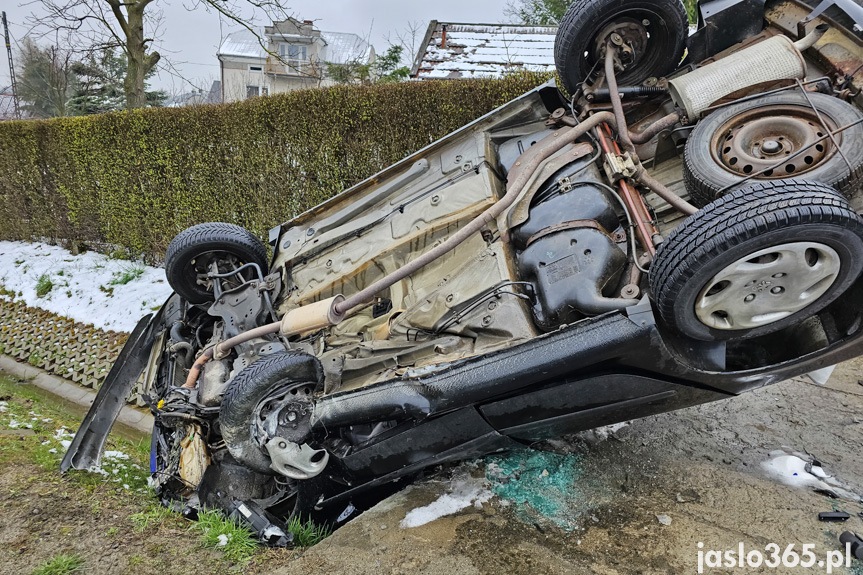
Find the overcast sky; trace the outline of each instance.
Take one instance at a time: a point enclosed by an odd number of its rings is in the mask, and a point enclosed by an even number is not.
[[[406,27],[410,21],[421,21],[421,36],[431,19],[459,22],[496,23],[507,21],[502,11],[506,2],[499,0],[446,0],[420,1],[386,0],[354,0],[350,1],[328,0],[285,0],[287,11],[300,19],[315,20],[316,26],[323,30],[354,33],[370,38],[377,52],[382,53],[388,46],[386,36]],[[179,77],[193,79],[202,84],[218,78],[219,68],[216,54],[222,33],[236,29],[235,25],[220,22],[218,17],[201,9],[188,11],[181,0],[157,0],[152,5],[160,8],[164,14],[161,38],[156,46],[165,58],[175,63],[179,75],[161,71],[153,86],[175,93],[188,90],[190,86]],[[14,47],[27,32],[26,19],[34,7],[12,0],[2,0],[0,4],[7,13]],[[0,69],[0,84],[9,85],[9,74],[6,55],[2,54]]]

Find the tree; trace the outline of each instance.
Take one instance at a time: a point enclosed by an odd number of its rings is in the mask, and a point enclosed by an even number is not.
[[[91,49],[120,48],[126,57],[126,65],[123,86],[127,109],[134,109],[148,105],[146,80],[162,57],[152,46],[161,20],[161,14],[156,3],[166,0],[32,0],[35,4],[41,7],[40,13],[31,15],[30,21],[35,27],[59,34],[65,33],[82,37],[79,45],[85,45]],[[261,12],[272,21],[287,15],[279,0],[192,0],[189,9],[213,10],[222,17],[239,24],[255,34],[263,47],[267,49],[265,42],[258,34],[244,13],[244,9]]]
[[[339,84],[368,83],[371,75],[371,70],[372,66],[357,59],[340,64],[326,63],[327,72],[327,76]]]
[[[508,0],[503,13],[517,23],[532,26],[556,26],[563,17],[572,0]]]
[[[402,56],[411,64],[415,61],[423,37],[425,25],[418,21],[409,21],[402,29],[398,30],[393,34],[387,34],[385,38],[390,45],[400,46],[403,50]]]
[[[124,85],[124,78],[127,67],[127,61],[124,53],[113,48],[106,48],[100,51],[88,53],[83,60],[73,63],[72,70],[77,80],[69,103],[70,113],[76,115],[86,115],[126,109],[126,103]],[[155,107],[161,106],[166,98],[165,92],[147,90],[146,80],[156,72],[152,68],[145,79],[145,90],[147,105]]]
[[[398,82],[408,79],[411,70],[406,66],[401,65],[402,56],[404,48],[400,45],[391,45],[383,55],[377,58],[373,66],[378,83],[385,83]]]
[[[19,96],[24,108],[32,116],[38,118],[63,117],[68,114],[68,102],[75,80],[72,70],[72,52],[56,46],[41,47],[28,38],[23,41],[19,65],[21,69],[19,83]]]

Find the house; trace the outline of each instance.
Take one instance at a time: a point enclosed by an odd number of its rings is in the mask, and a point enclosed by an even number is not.
[[[508,72],[522,70],[545,72],[554,72],[554,44],[557,27],[490,24],[449,23],[432,20],[411,70],[411,78],[420,80],[474,78],[499,78]]]
[[[255,33],[248,30],[242,30],[231,33],[222,42],[217,54],[220,61],[222,94],[222,101],[227,102],[299,89],[332,85],[337,82],[328,75],[328,65],[371,64],[375,58],[375,49],[357,34],[321,31],[310,20],[302,21],[289,18],[260,29]]]
[[[192,106],[208,104],[217,104],[221,103],[221,81],[215,80],[208,91],[201,89],[173,96],[164,103],[164,107],[177,107]]]

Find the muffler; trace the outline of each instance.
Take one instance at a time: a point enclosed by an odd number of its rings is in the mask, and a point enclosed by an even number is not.
[[[742,89],[761,83],[805,77],[807,70],[802,51],[812,46],[827,30],[828,26],[823,24],[816,27],[814,31],[796,42],[783,35],[775,36],[669,81],[669,92],[675,103],[685,111],[689,123],[696,121],[702,112],[719,99]]]

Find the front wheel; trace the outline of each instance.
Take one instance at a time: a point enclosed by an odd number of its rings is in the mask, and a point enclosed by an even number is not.
[[[849,288],[863,270],[863,220],[836,191],[826,185],[798,180],[780,180],[757,184],[722,197],[687,219],[658,249],[649,277],[651,296],[663,321],[684,335],[705,341],[749,338],[774,332],[810,317],[831,303]]]
[[[271,474],[275,471],[264,444],[270,435],[277,435],[295,443],[305,443],[310,433],[311,408],[313,400],[313,393],[322,377],[320,363],[315,357],[296,351],[287,351],[266,356],[252,363],[237,374],[226,390],[220,409],[220,427],[226,446],[233,457],[242,464],[258,472]]]
[[[239,268],[245,264],[257,264],[263,274],[267,274],[267,252],[265,246],[249,230],[233,224],[214,222],[201,224],[188,228],[177,235],[171,242],[166,253],[165,269],[168,282],[175,292],[191,303],[198,304],[210,302],[214,300],[213,281],[207,276],[215,268],[220,273],[227,273]],[[256,279],[253,270],[248,270],[243,273],[243,278],[225,278],[229,286],[244,279]]]

